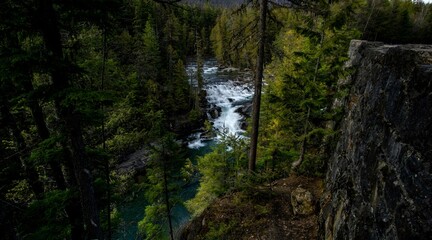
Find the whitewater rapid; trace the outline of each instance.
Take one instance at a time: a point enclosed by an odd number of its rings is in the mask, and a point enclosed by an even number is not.
[[[207,100],[211,109],[219,108],[221,111],[219,116],[214,119],[208,113],[208,119],[213,125],[216,135],[217,136],[213,139],[217,141],[221,137],[221,133],[234,135],[242,138],[244,131],[241,127],[241,121],[244,121],[244,117],[236,111],[238,109],[251,102],[252,96],[252,88],[250,84],[250,73],[240,71],[234,68],[218,69],[216,60],[206,60],[203,68],[204,88],[207,93]],[[202,139],[203,131],[192,134],[189,138],[188,147],[192,149],[196,149],[205,146],[209,139]],[[192,62],[187,65],[187,70],[191,83],[196,86],[194,83],[196,74],[196,64]]]

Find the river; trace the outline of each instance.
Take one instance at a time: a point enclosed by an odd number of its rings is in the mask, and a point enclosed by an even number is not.
[[[204,63],[203,71],[204,83],[204,87],[207,93],[207,98],[209,105],[208,119],[212,124],[217,133],[223,132],[240,136],[244,133],[242,126],[245,116],[241,113],[249,110],[241,111],[249,106],[252,98],[251,76],[249,71],[240,71],[234,68],[219,68],[215,59],[207,59]],[[135,239],[140,239],[137,233],[137,223],[144,218],[144,209],[147,204],[144,199],[143,192],[140,192],[133,200],[128,202],[119,208],[120,219],[120,223],[112,239],[132,240]],[[213,144],[221,137],[217,134],[215,138],[204,137],[204,130],[199,130],[187,138],[188,156],[195,164],[197,157],[202,156],[210,151]],[[174,206],[172,211],[173,219],[173,225],[177,233],[190,219],[190,215],[186,209],[182,206]],[[199,184],[197,179],[197,181],[183,188],[180,194],[181,199],[185,201],[194,197]],[[188,74],[192,85],[196,85],[195,79],[197,67],[195,61],[188,61],[186,68]]]

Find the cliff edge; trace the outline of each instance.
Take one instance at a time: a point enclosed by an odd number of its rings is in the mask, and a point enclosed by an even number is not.
[[[326,191],[321,200],[320,227],[321,239],[429,239],[432,235],[432,174],[431,170],[432,158],[432,46],[422,45],[393,45],[353,40],[350,47],[350,61],[346,64],[353,69],[353,73],[339,84],[349,86],[351,90],[344,103],[346,114],[341,124],[341,134],[335,152],[329,163],[326,179]]]

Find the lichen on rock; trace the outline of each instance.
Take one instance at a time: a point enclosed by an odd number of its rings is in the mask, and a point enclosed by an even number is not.
[[[305,189],[301,187],[297,187],[291,194],[291,204],[293,209],[293,213],[296,215],[309,215],[313,213],[314,211],[313,197],[311,193]]]
[[[432,234],[432,175],[431,171],[432,153],[432,46],[424,45],[387,45],[362,41],[353,41],[350,54],[351,59],[346,66],[354,68],[353,74],[340,84],[349,84],[351,89],[344,106],[346,113],[340,129],[341,135],[333,156],[329,162],[326,182],[327,200],[321,201],[320,228],[321,239],[429,239]]]

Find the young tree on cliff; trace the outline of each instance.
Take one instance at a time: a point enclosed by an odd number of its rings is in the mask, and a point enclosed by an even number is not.
[[[254,87],[254,96],[252,114],[252,124],[251,141],[249,155],[249,162],[248,166],[249,172],[254,172],[256,167],[257,146],[258,142],[259,128],[259,120],[261,101],[261,93],[264,67],[265,49],[267,29],[266,27],[268,16],[273,17],[269,11],[269,0],[260,0],[259,10],[260,14],[259,16],[258,31],[258,46],[256,68],[255,72]],[[291,1],[284,1],[280,4],[272,3],[279,7],[283,7],[287,8],[292,7],[300,8],[301,9],[314,8],[313,2],[308,1],[289,0]]]
[[[183,157],[179,147],[171,134],[164,132],[159,134],[157,143],[150,147],[152,153],[147,168],[148,188],[146,191],[146,198],[150,204],[145,209],[145,218],[138,223],[139,232],[147,239],[163,239],[166,233],[165,229],[168,227],[169,239],[174,240],[172,208],[181,201],[178,196],[178,191],[182,185],[182,175],[180,170],[184,163]],[[163,132],[165,130],[159,129]]]
[[[258,45],[259,43],[257,58],[255,74],[254,87],[254,95],[252,115],[252,125],[251,142],[249,156],[249,161],[248,166],[249,172],[254,172],[256,168],[256,159],[258,138],[259,124],[259,120],[261,100],[261,94],[263,74],[264,64],[265,38],[266,28],[268,1],[266,0],[260,0],[260,8],[259,27],[258,32],[259,30]]]
[[[336,85],[338,79],[345,74],[343,65],[349,40],[356,37],[356,29],[348,29],[353,2],[343,1],[320,7],[320,13],[306,11],[299,13],[286,9],[285,17],[281,19],[285,26],[281,31],[274,44],[275,49],[279,49],[280,55],[274,57],[267,70],[272,77],[265,86],[262,113],[262,130],[260,134],[260,155],[267,163],[271,163],[271,170],[284,175],[294,170],[299,173],[310,175],[322,175],[325,168],[325,161],[328,151],[331,147],[330,143],[334,133],[330,128],[329,121],[336,120],[340,115],[340,111],[332,106],[333,99],[338,92]]]

